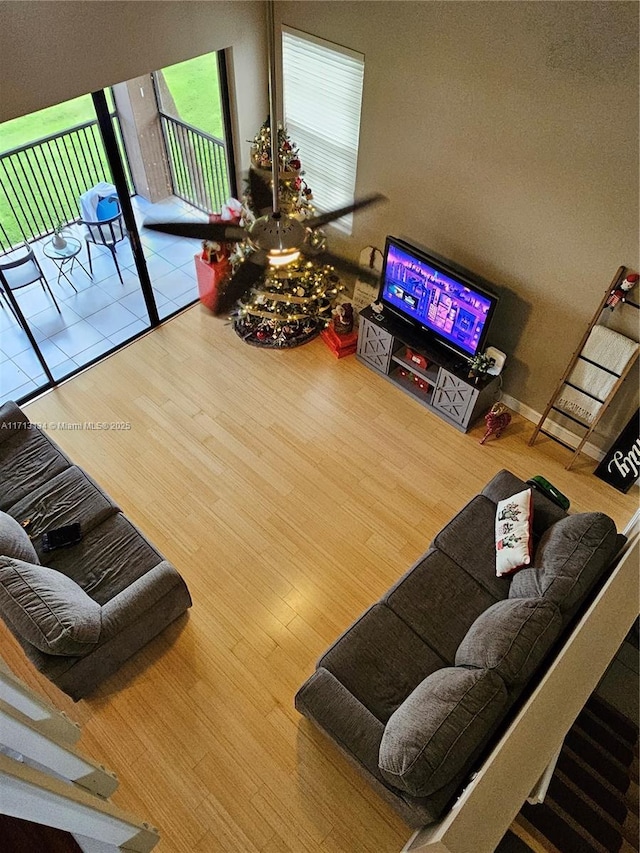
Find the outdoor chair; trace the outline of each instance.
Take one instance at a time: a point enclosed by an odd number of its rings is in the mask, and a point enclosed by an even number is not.
[[[86,243],[91,275],[93,275],[91,245],[98,246],[104,246],[110,250],[120,281],[124,284],[116,253],[117,244],[125,239],[128,235],[124,223],[119,201],[116,195],[111,195],[100,200],[96,207],[96,214],[94,220],[79,219],[79,224],[85,227],[84,238]]]
[[[49,284],[31,247],[26,242],[0,255],[0,295],[9,307],[17,322],[21,322],[15,310],[9,291],[14,291],[39,281],[44,291],[49,294],[59,314],[60,309]]]

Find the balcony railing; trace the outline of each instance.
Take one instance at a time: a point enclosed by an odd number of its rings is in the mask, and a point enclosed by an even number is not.
[[[205,212],[219,211],[230,194],[225,144],[223,140],[218,139],[160,111],[160,118],[170,170],[174,194]]]
[[[74,222],[79,216],[79,196],[99,182],[112,180],[97,121],[93,120],[0,154],[0,218],[12,244],[25,240],[35,240],[51,233],[58,224]],[[130,188],[132,185],[117,118],[112,116]]]

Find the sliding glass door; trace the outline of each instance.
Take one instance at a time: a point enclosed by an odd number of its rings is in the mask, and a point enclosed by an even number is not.
[[[82,369],[194,302],[198,296],[194,259],[201,249],[200,242],[176,238],[146,229],[144,222],[206,217],[235,191],[233,163],[228,158],[228,106],[223,56],[211,54],[0,125],[0,379],[0,398],[23,401]],[[195,88],[209,98],[209,107],[189,95]]]

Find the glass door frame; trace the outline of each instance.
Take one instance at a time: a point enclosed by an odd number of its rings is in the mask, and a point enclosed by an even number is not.
[[[129,186],[106,96],[106,88],[90,93],[104,146],[108,165],[118,194],[124,220],[130,241],[136,269],[149,318],[149,326],[133,335],[126,343],[130,343],[197,302],[196,299],[167,316],[160,319],[129,192]],[[36,356],[44,371],[47,381],[20,399],[20,403],[25,403],[54,388],[122,348],[123,343],[118,344],[59,379],[55,379],[47,363],[28,323],[13,293],[6,287],[9,300]],[[217,51],[219,84],[230,193],[237,198],[237,184],[235,163],[233,127],[229,94],[228,59],[228,49]]]

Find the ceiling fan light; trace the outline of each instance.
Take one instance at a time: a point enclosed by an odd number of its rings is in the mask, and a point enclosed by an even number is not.
[[[300,250],[293,248],[288,249],[270,249],[268,256],[269,264],[278,267],[287,265],[297,260],[300,256]]]

